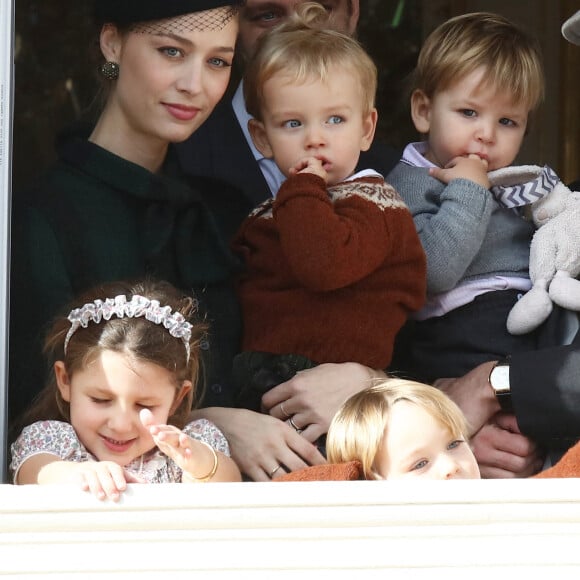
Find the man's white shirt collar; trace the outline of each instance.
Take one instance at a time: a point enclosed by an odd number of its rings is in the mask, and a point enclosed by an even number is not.
[[[234,112],[256,161],[264,159],[264,156],[258,151],[253,142],[248,129],[248,122],[252,117],[246,110],[243,92],[243,81],[241,81],[236,90],[232,100],[232,105]]]
[[[232,107],[250,148],[268,185],[272,195],[276,195],[285,178],[273,159],[266,158],[258,151],[253,142],[248,127],[248,121],[252,118],[246,109],[243,91],[243,80],[239,85],[232,100]]]

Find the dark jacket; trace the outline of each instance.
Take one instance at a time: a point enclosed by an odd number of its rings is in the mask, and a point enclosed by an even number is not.
[[[45,382],[46,372],[40,354],[41,343],[48,323],[73,296],[97,283],[150,276],[167,280],[187,293],[194,292],[207,312],[211,328],[206,404],[230,405],[233,399],[227,385],[230,361],[239,348],[239,312],[229,278],[240,266],[228,249],[229,241],[250,208],[238,191],[224,184],[202,179],[187,182],[177,176],[177,163],[172,162],[171,149],[162,174],[154,174],[103,149],[85,139],[72,137],[64,140],[58,148],[59,160],[49,172],[42,176],[31,190],[15,196],[12,231],[9,413],[11,420],[26,407]]]

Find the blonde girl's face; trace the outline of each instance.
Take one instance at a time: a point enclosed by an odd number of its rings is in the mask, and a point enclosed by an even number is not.
[[[375,471],[383,478],[388,480],[408,478],[418,478],[443,480],[448,479],[480,479],[478,464],[468,443],[462,438],[454,437],[447,427],[440,422],[423,408],[416,404],[405,400],[400,400],[394,404],[390,413],[387,429],[375,463]]]
[[[118,63],[120,72],[107,101],[106,112],[113,115],[118,131],[136,148],[143,138],[163,143],[183,141],[189,137],[207,118],[224,93],[229,80],[238,27],[237,18],[232,18],[222,29],[187,30],[186,21],[182,24],[180,19],[192,18],[190,14],[169,21],[168,30],[151,32],[130,31],[122,34],[112,25],[105,25],[101,33],[101,48],[105,58]]]
[[[149,362],[137,361],[115,351],[103,351],[98,357],[82,369],[69,376],[62,361],[55,362],[55,371],[58,387],[64,400],[70,404],[70,421],[84,447],[100,461],[111,461],[124,466],[153,448],[154,444],[151,436],[139,419],[139,412],[143,409],[150,409],[155,424],[166,424],[168,419],[191,388],[191,383],[184,381],[182,385],[176,386],[174,375],[164,368]]]

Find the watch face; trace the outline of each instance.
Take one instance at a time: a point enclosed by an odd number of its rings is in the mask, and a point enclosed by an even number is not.
[[[493,369],[490,377],[490,381],[493,388],[497,393],[505,392],[505,391],[509,392],[510,388],[509,373],[510,369],[509,365],[498,365]]]

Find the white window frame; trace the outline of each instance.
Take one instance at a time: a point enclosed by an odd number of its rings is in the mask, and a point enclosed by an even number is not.
[[[0,438],[2,442],[0,449],[0,472],[2,481],[6,481],[7,446],[8,360],[9,302],[10,229],[11,203],[12,132],[13,122],[13,101],[14,75],[13,56],[14,0],[1,0],[0,5],[0,310]]]

